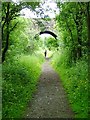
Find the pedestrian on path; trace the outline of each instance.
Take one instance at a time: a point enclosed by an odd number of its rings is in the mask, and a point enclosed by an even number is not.
[[[45,50],[44,55],[45,53],[45,57],[46,59],[47,51],[47,50]]]

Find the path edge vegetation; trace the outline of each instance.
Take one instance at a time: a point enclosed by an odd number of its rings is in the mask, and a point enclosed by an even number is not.
[[[65,60],[66,59],[64,55],[59,56],[59,52],[58,54],[54,55],[51,61],[51,64],[56,71],[59,75],[60,79],[61,80],[65,90],[67,94],[67,97],[71,106],[72,109],[75,114],[74,118],[86,118],[90,117],[88,115],[88,63],[84,58],[78,61],[70,67],[71,66],[66,65]]]
[[[3,67],[3,85],[3,95],[2,102],[3,106],[2,111],[2,117],[5,118],[19,118],[21,117],[23,112],[26,108],[27,104],[32,98],[32,96],[35,91],[37,87],[38,80],[41,73],[41,67],[43,60],[44,59],[41,59],[36,56],[32,55],[33,56],[28,55],[27,57],[26,55],[19,58],[20,59],[15,59],[14,62],[8,62],[8,65],[7,62],[4,62]]]

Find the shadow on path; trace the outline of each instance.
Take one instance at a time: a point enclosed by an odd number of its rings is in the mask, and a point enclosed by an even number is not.
[[[69,105],[68,101],[66,97],[66,94],[62,85],[60,79],[58,75],[53,69],[50,65],[49,62],[49,60],[50,59],[46,58],[46,62],[43,64],[42,69],[42,73],[39,80],[37,91],[34,95],[33,98],[27,108],[24,115],[24,118],[73,118],[74,114],[71,109]]]

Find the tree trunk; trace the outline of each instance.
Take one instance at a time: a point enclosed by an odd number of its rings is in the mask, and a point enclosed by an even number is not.
[[[4,49],[2,53],[2,62],[6,61],[5,60],[5,56],[8,49],[9,41],[9,15],[10,3],[8,1],[7,7],[6,20],[6,41]],[[1,33],[3,34],[5,33]],[[4,35],[2,35],[2,36],[3,36]]]
[[[7,31],[6,40],[6,44],[2,54],[2,62],[6,61],[5,60],[5,56],[8,49],[9,39],[9,33]]]
[[[87,6],[87,20],[88,32],[88,49],[90,45],[90,3],[88,1]]]
[[[76,16],[76,20],[77,34],[77,39],[78,43],[77,50],[77,57],[79,60],[82,56],[82,13],[83,12],[79,11]]]
[[[71,37],[72,47],[70,54],[70,64],[72,64],[74,58],[73,57],[74,52],[73,54],[74,50],[73,49],[72,51],[74,42],[72,30],[71,29],[67,21],[66,20],[67,29],[70,34]],[[66,16],[65,18],[67,19]]]

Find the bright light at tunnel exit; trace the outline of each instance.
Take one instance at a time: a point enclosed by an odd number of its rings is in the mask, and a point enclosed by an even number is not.
[[[42,40],[45,39],[49,38],[50,37],[54,38],[51,36],[53,35],[45,34],[41,34],[40,37]]]
[[[46,58],[48,58],[52,56],[54,52],[53,50],[49,50],[45,45],[45,41],[49,38],[51,38],[49,37],[53,38],[53,36],[48,34],[42,34],[39,36],[40,38],[43,42],[43,46],[41,46],[37,52],[38,53],[43,54],[41,55],[46,56],[44,54],[45,50],[47,50],[47,54]]]

